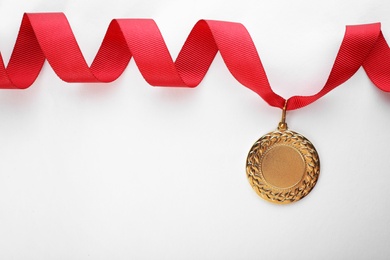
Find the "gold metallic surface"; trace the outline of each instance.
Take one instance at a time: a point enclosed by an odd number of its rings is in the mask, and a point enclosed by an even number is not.
[[[248,179],[251,185],[260,197],[274,203],[283,204],[291,203],[299,200],[306,196],[314,187],[318,179],[320,172],[320,163],[318,154],[312,143],[303,136],[295,132],[288,130],[282,131],[278,130],[269,133],[260,138],[251,148],[247,158],[246,171]]]
[[[288,100],[286,100],[282,112],[282,117],[277,130],[269,133],[260,138],[251,148],[247,158],[246,167],[246,171],[249,182],[258,195],[264,199],[274,203],[283,204],[291,203],[299,200],[306,196],[314,187],[317,182],[320,172],[320,163],[318,153],[310,141],[303,136],[295,132],[288,130],[286,119],[287,104]]]
[[[301,153],[295,148],[291,146],[287,145],[275,145],[266,150],[260,163],[261,169],[260,169],[266,182],[271,185],[275,187],[286,189],[292,187],[297,184],[302,178],[304,174],[306,169],[306,165],[303,157]]]

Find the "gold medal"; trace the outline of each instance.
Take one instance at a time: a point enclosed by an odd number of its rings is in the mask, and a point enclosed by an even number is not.
[[[282,121],[279,124],[278,129],[263,136],[257,140],[250,150],[247,158],[246,169],[247,176],[251,185],[260,197],[271,202],[281,204],[288,204],[299,200],[306,196],[314,187],[318,179],[320,172],[320,161],[316,149],[310,141],[300,134],[289,130],[285,122],[286,106],[283,109]]]

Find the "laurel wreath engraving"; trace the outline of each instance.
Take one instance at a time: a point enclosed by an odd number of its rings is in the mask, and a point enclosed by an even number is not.
[[[303,136],[295,132],[288,130],[284,131],[276,131],[268,133],[255,142],[250,151],[247,158],[246,169],[247,176],[250,183],[254,190],[263,198],[269,201],[281,204],[285,204],[297,201],[304,197],[313,189],[317,182],[320,172],[320,163],[318,154],[312,143]],[[306,171],[301,181],[292,187],[284,189],[271,186],[267,183],[261,173],[261,161],[267,150],[276,145],[282,145],[294,146],[302,155],[306,164]]]

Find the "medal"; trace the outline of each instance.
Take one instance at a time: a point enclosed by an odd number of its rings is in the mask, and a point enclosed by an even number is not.
[[[258,195],[264,199],[274,203],[283,204],[291,203],[299,200],[306,196],[314,187],[319,176],[320,170],[320,162],[318,154],[312,143],[302,135],[288,129],[287,123],[285,122],[286,114],[286,103],[283,109],[282,119],[278,126],[277,130],[269,133],[257,140],[250,150],[247,158],[246,167],[247,177],[251,185]]]

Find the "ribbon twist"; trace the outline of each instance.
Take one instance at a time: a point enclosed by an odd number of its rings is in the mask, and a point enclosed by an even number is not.
[[[111,21],[101,45],[90,67],[86,63],[66,17],[61,13],[35,13],[24,14],[19,33],[7,68],[0,54],[0,89],[25,89],[33,84],[46,60],[61,79],[67,82],[110,82],[116,80],[123,72],[133,57],[142,75],[149,84],[154,86],[195,87],[202,81],[217,53],[219,51],[229,71],[240,83],[257,93],[271,106],[282,108],[287,100],[273,92],[255,46],[246,28],[240,23],[206,20],[201,20],[196,23],[183,46],[176,60],[174,62],[155,22],[150,19],[115,19]],[[383,91],[390,92],[390,50],[381,32],[379,23],[361,25],[347,26],[346,32],[328,79],[322,89],[317,94],[309,96],[294,96],[288,99],[287,110],[297,109],[310,104],[347,80],[362,66],[373,83]]]

